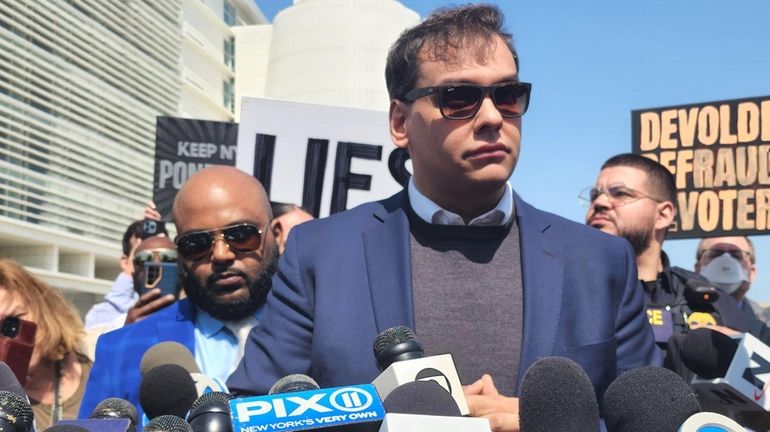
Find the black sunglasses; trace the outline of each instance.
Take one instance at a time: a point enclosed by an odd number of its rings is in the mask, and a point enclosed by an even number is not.
[[[135,252],[133,258],[133,262],[136,269],[141,268],[145,262],[153,262],[173,263],[177,261],[178,252],[174,249],[164,248],[159,248],[155,249],[147,249]]]
[[[448,119],[461,120],[472,118],[477,114],[486,95],[491,94],[492,101],[502,116],[506,118],[516,118],[521,116],[527,111],[531,90],[531,83],[517,82],[500,83],[490,86],[484,86],[464,83],[458,84],[451,84],[413,89],[404,95],[403,100],[410,103],[420,98],[434,94],[438,95],[438,106],[443,117]]]
[[[205,258],[211,251],[218,236],[221,236],[230,250],[241,252],[254,252],[260,248],[262,241],[262,235],[263,231],[256,225],[249,223],[238,224],[210,230],[198,231],[187,233],[176,239],[177,250],[180,256],[185,260],[196,261]]]

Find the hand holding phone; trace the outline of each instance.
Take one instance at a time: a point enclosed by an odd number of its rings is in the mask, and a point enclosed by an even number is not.
[[[139,290],[140,296],[136,304],[128,310],[125,324],[127,325],[140,320],[169,305],[176,301],[179,292],[177,286],[177,268],[175,263],[144,262],[143,267],[144,278],[142,280],[142,284]]]

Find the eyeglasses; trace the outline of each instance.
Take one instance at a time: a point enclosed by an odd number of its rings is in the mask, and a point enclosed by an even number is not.
[[[610,205],[613,206],[620,206],[645,198],[647,198],[659,203],[663,201],[641,192],[628,187],[622,183],[614,183],[603,188],[589,187],[582,190],[578,197],[579,201],[582,206],[589,207],[600,195],[605,194]]]
[[[229,249],[238,252],[253,252],[260,248],[262,241],[262,235],[263,231],[256,225],[249,223],[241,223],[216,229],[192,232],[186,234],[176,239],[177,250],[179,254],[183,259],[193,261],[201,260],[209,254],[213,247],[217,237],[221,237],[225,242]]]
[[[133,256],[133,264],[137,269],[142,267],[146,262],[158,262],[173,263],[177,261],[178,252],[174,249],[166,248],[159,248],[155,249],[147,249],[135,252]]]
[[[728,253],[731,257],[741,262],[745,258],[751,261],[752,257],[750,251],[745,251],[738,249],[719,249],[715,248],[713,249],[708,249],[702,250],[698,252],[698,260],[704,258],[709,261],[714,259],[724,254],[724,253]]]
[[[510,118],[520,117],[527,111],[532,84],[523,82],[506,82],[488,86],[484,86],[472,84],[451,84],[413,89],[403,96],[403,100],[410,103],[420,98],[434,94],[438,94],[438,106],[443,117],[447,119],[462,120],[474,117],[479,110],[486,95],[490,94],[494,105],[503,117]]]

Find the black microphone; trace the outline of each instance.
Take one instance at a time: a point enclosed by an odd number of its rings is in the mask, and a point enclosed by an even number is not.
[[[0,361],[0,391],[7,391],[17,395],[29,405],[29,399],[25,391],[15,374],[6,363]],[[34,423],[30,428],[31,432],[35,432]]]
[[[639,367],[623,374],[610,384],[604,396],[603,409],[605,422],[608,432],[637,432],[676,431],[693,414],[700,412],[700,406],[695,396],[681,377],[668,369],[653,367]]]
[[[143,432],[193,432],[192,427],[180,417],[172,415],[161,415],[152,420],[143,428]]]
[[[230,400],[234,399],[230,394],[222,392],[211,392],[200,396],[192,405],[187,419],[194,432],[232,432],[232,424],[230,418]]]
[[[724,377],[728,370],[740,343],[723,333],[706,328],[698,328],[688,333],[681,341],[680,354],[681,360],[689,369],[702,378],[707,379],[714,379]]]
[[[0,391],[9,391],[27,400],[27,395],[19,381],[14,373],[6,363],[0,361]]]
[[[722,407],[735,411],[770,411],[770,393],[767,392],[768,382],[765,376],[770,368],[770,347],[749,333],[743,333],[734,338],[708,328],[700,328],[692,331],[678,340],[679,357],[684,365],[697,375],[692,380],[690,384],[706,401],[715,403]]]
[[[376,336],[373,345],[374,353],[378,369],[382,372],[395,362],[420,358],[424,358],[424,351],[411,328],[404,326],[397,326],[385,330]]]
[[[462,415],[468,415],[469,411],[460,380],[451,354],[446,354],[424,357],[423,348],[416,338],[412,330],[404,326],[397,326],[383,331],[374,339],[373,348],[377,366],[382,372],[372,383],[375,387],[381,399],[386,399],[391,391],[403,384],[414,381],[435,381],[451,394]]]
[[[27,400],[19,395],[9,391],[0,391],[0,431],[15,432],[28,432],[32,430],[34,416],[31,408]]]
[[[400,385],[388,394],[383,403],[386,413],[392,413],[425,415],[446,416],[450,417],[457,416],[461,416],[460,411],[450,393],[434,381],[415,381]]]
[[[149,419],[164,415],[174,415],[181,418],[185,417],[189,409],[198,396],[195,384],[189,372],[181,366],[174,364],[165,364],[156,367],[146,373],[141,381],[139,394],[141,406]]]
[[[580,366],[573,361],[562,357],[545,357],[534,362],[526,371],[522,381],[519,404],[520,426],[522,432],[551,432],[555,431],[594,432],[599,429],[599,408],[593,386],[589,378]]]
[[[92,419],[126,419],[130,421],[130,431],[134,431],[138,422],[138,414],[136,408],[128,401],[124,399],[114,397],[103,400],[97,404],[89,418]]]
[[[147,350],[143,356],[140,363],[140,370],[142,377],[151,370],[161,365],[168,364],[175,364],[184,368],[189,372],[195,383],[197,391],[197,397],[213,391],[228,392],[226,385],[220,380],[204,375],[200,370],[190,350],[182,344],[171,341],[156,344]]]
[[[270,395],[303,391],[314,390],[318,390],[320,387],[314,379],[304,374],[291,374],[279,379],[270,389],[268,393]]]
[[[488,420],[481,418],[462,417],[460,411],[454,398],[440,385],[434,381],[415,381],[403,384],[392,390],[383,403],[386,412],[385,417],[379,432],[404,432],[409,431],[432,432],[491,432]]]

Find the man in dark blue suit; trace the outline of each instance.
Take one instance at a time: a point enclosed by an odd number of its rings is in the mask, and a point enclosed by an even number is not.
[[[188,180],[176,196],[173,211],[178,234],[176,241],[178,256],[179,282],[187,294],[186,298],[136,323],[103,335],[97,341],[95,360],[81,406],[79,418],[88,418],[96,404],[109,397],[120,397],[132,402],[143,413],[139,403],[140,361],[146,351],[160,342],[172,341],[181,343],[190,350],[203,374],[224,381],[231,373],[242,356],[242,348],[249,330],[258,322],[277,264],[278,250],[270,225],[272,217],[270,205],[262,185],[253,177],[232,167],[211,167],[198,172]]]
[[[489,417],[495,430],[518,430],[518,388],[524,371],[539,357],[557,355],[572,358],[586,370],[600,394],[622,370],[657,362],[657,353],[644,311],[642,293],[637,289],[634,254],[627,242],[533,208],[520,199],[508,182],[519,155],[521,116],[526,112],[531,86],[519,80],[517,59],[509,35],[501,29],[502,16],[496,7],[475,5],[438,11],[421,24],[403,33],[389,53],[386,75],[390,97],[390,132],[395,145],[410,152],[414,172],[405,190],[387,199],[300,226],[292,231],[270,294],[263,324],[249,335],[244,360],[227,382],[231,390],[241,394],[264,394],[277,378],[292,373],[310,374],[322,387],[370,382],[378,375],[371,343],[379,332],[399,324],[412,327],[429,355],[451,351],[464,384],[471,415]]]

